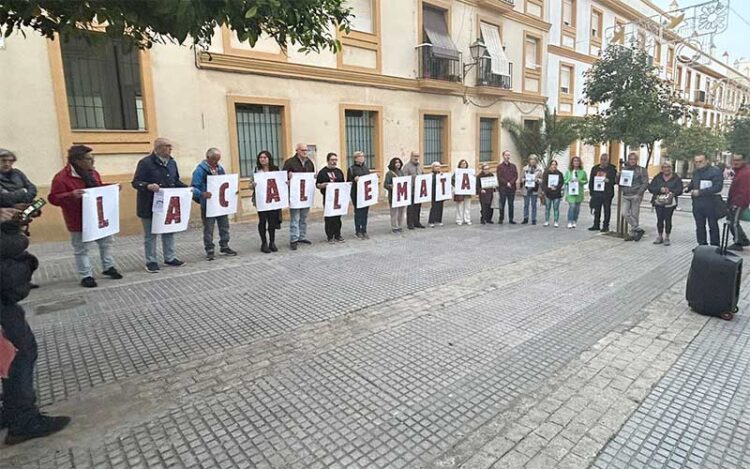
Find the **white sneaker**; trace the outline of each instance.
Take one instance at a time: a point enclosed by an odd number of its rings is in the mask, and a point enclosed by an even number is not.
[[[461,222],[456,222],[458,226],[460,226],[464,223]]]
[[[441,222],[441,224],[440,222],[438,226],[443,226],[445,225]]]
[[[548,227],[550,225],[549,222],[545,222],[543,225],[543,226]]]
[[[472,225],[472,222],[468,221],[467,223],[466,221],[466,225]]]
[[[555,222],[554,225],[555,228],[558,228],[559,227],[559,223],[557,222]]]
[[[570,221],[567,225],[567,228],[570,229],[574,226],[573,225]]]
[[[576,228],[576,222],[573,222],[572,225],[573,228]]]
[[[429,225],[430,228],[434,228],[435,226],[435,224],[431,223]]]

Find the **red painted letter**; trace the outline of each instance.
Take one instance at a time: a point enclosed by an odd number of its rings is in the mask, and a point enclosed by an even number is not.
[[[368,180],[363,183],[364,195],[364,201],[368,201],[372,199],[372,180]]]
[[[306,195],[306,180],[301,178],[300,183],[300,201],[303,202],[307,201],[308,199]]]
[[[270,204],[274,202],[279,202],[280,200],[279,190],[275,179],[267,179],[266,196],[266,204]]]
[[[229,187],[229,183],[225,182],[220,186],[219,191],[219,201],[221,206],[225,208],[229,206],[229,202],[226,198],[226,192]]]
[[[429,196],[428,195],[427,184],[427,180],[423,178],[420,190],[420,196],[421,198]]]
[[[341,191],[337,188],[338,189],[334,189],[334,193],[333,208],[334,210],[338,210],[341,209],[339,193]]]
[[[109,226],[109,221],[104,218],[103,203],[103,198],[104,197],[100,196],[96,198],[97,208],[98,224],[100,230]]]
[[[180,197],[176,196],[172,196],[170,199],[165,220],[165,226],[173,223],[181,224],[181,210]]]
[[[461,187],[462,190],[470,189],[471,185],[470,184],[469,174],[466,174],[466,172],[463,176]]]
[[[407,191],[407,182],[401,182],[403,183],[398,183],[396,186],[396,200],[399,201],[407,199],[408,196]]]
[[[446,189],[447,178],[443,177],[442,177],[438,180],[440,180],[442,190],[441,194],[446,194],[447,190]]]

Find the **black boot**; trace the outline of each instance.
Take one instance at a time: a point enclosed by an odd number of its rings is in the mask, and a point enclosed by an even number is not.
[[[272,252],[276,252],[279,250],[278,249],[275,244],[275,229],[269,229],[268,233],[269,235],[269,248]]]
[[[259,232],[260,238],[262,242],[261,248],[261,252],[265,253],[269,253],[271,252],[268,246],[265,229],[261,227],[258,228]]]
[[[57,432],[65,428],[70,422],[70,417],[61,416],[57,417],[50,417],[42,414],[38,414],[28,420],[23,427],[14,428],[13,426],[10,427],[5,439],[5,445],[14,445],[32,439],[48,436]]]

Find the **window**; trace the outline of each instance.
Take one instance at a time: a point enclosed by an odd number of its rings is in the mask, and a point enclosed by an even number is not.
[[[666,65],[668,69],[671,69],[674,65],[674,56],[675,50],[673,46],[668,46],[667,57],[666,59],[667,61]]]
[[[536,37],[527,36],[525,42],[525,68],[533,70],[537,70],[541,67],[538,63],[539,53],[539,41]]]
[[[573,71],[573,67],[566,65],[562,65],[560,75],[560,92],[563,94],[572,94],[572,85]]]
[[[496,146],[495,141],[497,133],[498,119],[494,118],[487,118],[481,117],[479,123],[479,162],[488,162],[496,159]]]
[[[241,177],[250,177],[254,172],[257,154],[262,150],[266,150],[272,153],[275,163],[278,167],[283,158],[282,152],[283,110],[282,106],[238,104],[235,107],[238,144],[239,164]]]
[[[146,126],[143,109],[143,96],[141,82],[141,68],[137,49],[124,47],[120,39],[110,39],[90,44],[83,38],[70,38],[70,41],[60,43],[66,94],[71,130],[145,130]]]
[[[445,163],[445,155],[445,124],[446,116],[425,115],[423,119],[424,165],[428,166],[435,162]]]
[[[661,58],[662,46],[660,42],[656,41],[655,43],[654,50],[654,61],[657,65],[661,63]]]
[[[559,81],[560,79],[559,87],[558,104],[557,109],[560,115],[571,115],[574,110],[574,83],[575,69],[572,64],[561,63],[560,68]]]
[[[537,37],[525,33],[524,40],[524,71],[523,92],[537,93],[541,93],[541,39]]]
[[[682,67],[678,66],[676,69],[675,75],[675,79],[676,87],[679,90],[683,89],[682,88],[682,75],[683,71]]]
[[[575,20],[574,9],[575,7],[574,0],[563,0],[562,5],[562,20],[563,26],[570,27],[575,27]]]
[[[601,41],[602,37],[603,21],[603,14],[600,10],[592,9],[591,22],[591,38]]]
[[[692,88],[691,87],[692,74],[691,70],[687,70],[685,84],[685,90],[688,91]]]
[[[540,18],[543,17],[544,8],[544,4],[543,0],[526,0],[525,5],[525,11],[526,13]]]
[[[352,9],[353,15],[351,19],[351,30],[368,33],[374,33],[373,8],[373,0],[347,0],[347,6]]]
[[[524,119],[523,123],[525,129],[538,131],[541,127],[541,121],[538,119]]]
[[[419,48],[420,58],[420,77],[425,78],[450,81],[461,81],[460,54],[450,35],[449,22],[446,17],[447,11],[433,7],[427,4],[423,4],[422,11],[422,43],[432,45]]]
[[[348,167],[354,164],[353,156],[356,151],[362,151],[365,156],[365,161],[369,169],[376,169],[376,132],[377,112],[365,110],[345,110],[346,152]]]

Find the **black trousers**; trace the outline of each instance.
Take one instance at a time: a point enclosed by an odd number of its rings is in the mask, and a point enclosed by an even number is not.
[[[443,209],[444,201],[433,201],[429,212],[428,221],[429,224],[437,224],[442,223]]]
[[[1,306],[2,310],[0,323],[8,340],[15,346],[18,351],[11,366],[8,379],[2,379],[3,399],[3,417],[10,428],[23,428],[31,417],[35,416],[38,412],[36,405],[36,396],[33,388],[34,368],[37,357],[37,343],[34,335],[25,319],[25,313],[22,307],[17,304]]]
[[[412,204],[407,207],[407,227],[413,227],[421,225],[420,219],[421,209],[421,204]]]
[[[591,203],[594,213],[594,226],[598,227],[609,228],[611,216],[611,211],[612,201],[614,196],[606,195],[595,195],[591,197]],[[602,208],[604,212],[603,224],[601,218]]]
[[[330,240],[341,237],[341,226],[342,228],[341,216],[336,216],[332,217],[325,217],[324,220],[325,232],[328,240]]]
[[[660,237],[664,232],[668,237],[672,230],[672,219],[676,206],[674,207],[654,206],[657,217],[657,230]]]
[[[492,222],[493,213],[493,209],[491,207],[491,201],[484,201],[480,199],[481,217],[481,221],[486,222]]]
[[[703,245],[707,244],[706,222],[709,226],[710,238],[710,245],[719,246],[720,242],[720,233],[718,223],[718,219],[714,202],[711,197],[703,197],[701,198],[693,198],[692,202],[693,206],[692,210],[696,226],[696,236],[698,244]]]
[[[269,211],[264,211],[258,212],[259,218],[258,229],[261,240],[263,244],[269,243],[271,244],[275,244],[275,231],[279,228],[280,222],[280,210],[273,210]],[[266,236],[266,230],[268,233],[268,239]]]
[[[508,211],[508,220],[513,222],[514,214],[514,201],[515,193],[506,193],[500,192],[499,196],[500,204],[499,211],[499,220],[501,223],[504,219],[505,207],[507,201]]]
[[[738,208],[731,208],[728,217],[730,230],[733,236],[734,243],[744,247],[750,245],[750,242],[740,224],[739,218],[744,208],[736,207]]]

